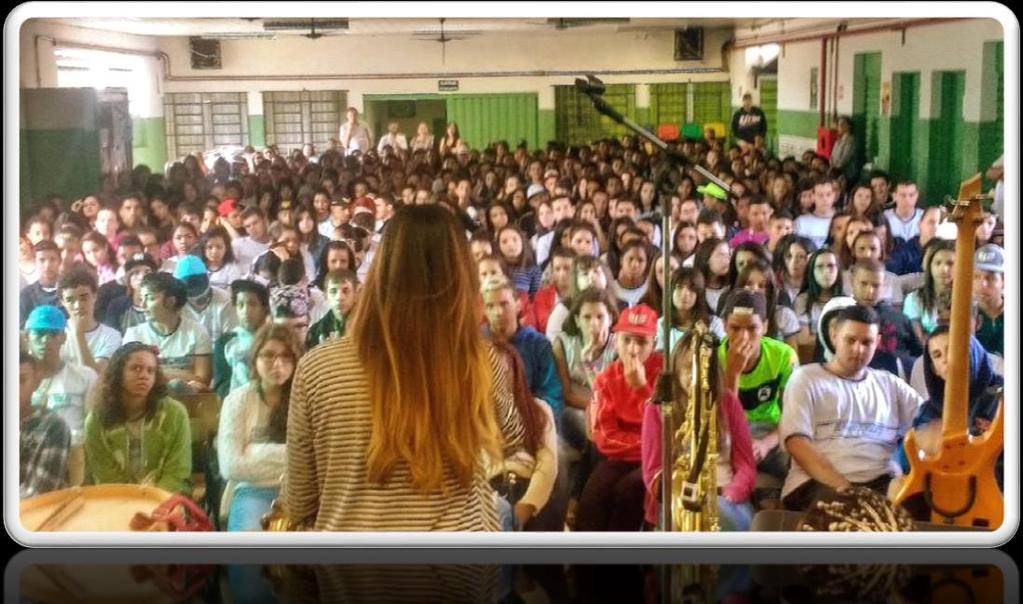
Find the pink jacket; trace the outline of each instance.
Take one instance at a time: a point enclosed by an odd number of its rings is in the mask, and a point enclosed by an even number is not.
[[[718,485],[722,494],[734,503],[742,503],[749,499],[754,489],[756,476],[756,464],[753,453],[751,433],[742,407],[737,396],[734,392],[726,390],[721,394],[719,418],[723,419],[728,428],[731,439],[730,459],[733,475],[732,483],[725,485]],[[654,525],[659,524],[659,507],[660,501],[658,484],[661,480],[661,436],[662,430],[661,411],[658,405],[647,403],[644,410],[642,429],[642,468],[644,482],[647,488],[645,504],[645,520]]]

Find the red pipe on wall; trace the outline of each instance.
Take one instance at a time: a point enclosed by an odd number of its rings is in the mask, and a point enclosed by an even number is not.
[[[823,127],[825,122],[825,114],[827,73],[827,50],[828,38],[821,38],[821,52],[819,80],[818,84],[819,88],[818,98],[819,118],[819,122],[818,127]]]

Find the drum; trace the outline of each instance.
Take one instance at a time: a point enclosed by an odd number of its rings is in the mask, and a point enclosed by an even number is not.
[[[174,494],[159,488],[128,484],[106,484],[102,485],[76,487],[52,492],[23,500],[20,506],[20,518],[22,526],[28,531],[59,531],[63,532],[108,531],[131,531],[129,524],[136,512],[150,513]]]

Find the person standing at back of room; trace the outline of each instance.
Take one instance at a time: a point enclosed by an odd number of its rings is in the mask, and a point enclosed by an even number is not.
[[[767,136],[767,117],[760,108],[753,105],[752,94],[746,92],[742,98],[742,107],[733,114],[731,125],[732,133],[740,147],[745,151],[753,147],[757,136]]]

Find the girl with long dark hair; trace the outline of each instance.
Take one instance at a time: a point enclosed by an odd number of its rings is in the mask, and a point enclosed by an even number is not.
[[[187,409],[180,403],[167,395],[167,381],[159,367],[158,350],[141,342],[129,342],[114,352],[93,394],[94,404],[85,421],[85,450],[88,469],[96,484],[114,483],[147,485],[178,493],[187,493],[192,469],[190,428]]]
[[[227,531],[243,531],[260,530],[262,516],[267,512],[278,493],[286,462],[286,448],[285,441],[292,380],[297,363],[303,352],[302,347],[293,330],[280,324],[265,324],[257,333],[251,349],[249,382],[229,394],[224,401],[220,416],[217,448],[221,474],[225,480],[236,481],[228,516]]]

